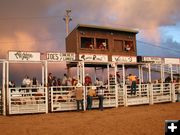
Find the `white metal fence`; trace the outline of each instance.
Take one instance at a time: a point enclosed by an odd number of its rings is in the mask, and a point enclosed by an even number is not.
[[[60,111],[75,110],[77,109],[76,101],[75,96],[75,88],[77,87],[71,86],[60,86],[56,87],[52,86],[54,87],[50,87],[51,95],[50,93],[51,109],[52,112],[56,111]],[[111,85],[108,87],[107,85],[104,93],[104,97],[103,106],[106,107],[115,107],[116,105],[116,97],[115,85]],[[89,90],[92,86],[83,86],[84,94],[84,101],[83,99],[84,104],[84,108],[88,107],[87,106],[87,94]],[[98,108],[99,104],[98,96],[95,96],[93,97],[92,108]]]
[[[155,84],[151,84],[150,94],[151,98],[151,104],[157,103],[168,102],[172,101],[172,84],[170,83],[159,83]]]
[[[43,113],[48,112],[48,107],[52,112],[59,111],[77,110],[75,95],[75,86],[59,86],[57,87],[27,87],[9,88],[9,92],[7,97],[9,114],[15,114],[38,113]],[[131,95],[131,90],[130,85],[126,85],[122,86],[118,85],[113,85],[105,86],[106,88],[104,92],[104,101],[103,106],[106,107],[128,106],[132,105],[151,104],[167,102],[176,102],[178,95],[180,92],[180,83],[158,83],[156,84],[137,84],[136,93],[135,95]],[[87,105],[87,94],[89,90],[92,86],[83,86],[84,94],[84,109]],[[98,108],[99,104],[98,96],[94,96],[93,99],[92,108]],[[48,95],[49,97],[49,107],[48,104]]]
[[[118,100],[116,96],[116,87],[115,85],[111,85],[107,86],[109,85],[104,85],[105,89],[104,94],[103,107],[116,107],[116,100]],[[93,108],[98,108],[99,106],[99,101],[98,96],[97,96],[93,97],[92,109]],[[91,87],[92,86],[87,86],[86,89],[86,96],[88,92]],[[96,94],[97,92],[97,88],[99,87],[96,87]]]
[[[77,106],[76,108],[75,92],[75,87],[73,86],[54,86],[49,88],[51,92],[50,95],[51,106],[51,110],[52,112],[57,111],[63,111],[72,110],[76,110]],[[83,88],[84,90],[84,87]]]
[[[130,85],[125,85],[125,106],[133,105],[148,104],[149,104],[149,85],[147,84],[138,84],[136,88],[136,93],[135,95],[131,94],[131,89]]]
[[[122,106],[125,105],[125,92],[123,88],[123,86],[118,84],[117,87],[117,89],[118,93],[117,91],[118,95],[118,106]]]
[[[173,100],[173,102],[178,101],[180,102],[180,83],[174,83],[173,87],[172,88],[173,96],[172,94]]]
[[[34,113],[43,113],[48,112],[47,95],[47,88],[45,87],[17,87],[15,88],[9,88],[8,105],[9,114],[17,114]]]

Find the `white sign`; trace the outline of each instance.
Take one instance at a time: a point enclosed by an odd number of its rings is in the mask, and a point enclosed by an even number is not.
[[[40,61],[40,53],[38,52],[29,52],[15,51],[10,51],[9,54],[9,60],[14,61]]]
[[[145,104],[149,104],[149,98],[144,97],[146,98],[141,97],[143,98],[131,98],[130,100],[130,97],[127,101],[127,104],[130,105],[134,105]]]
[[[177,58],[165,58],[164,61],[165,59],[165,64],[180,64],[180,60]]]
[[[47,53],[47,60],[52,61],[71,61],[75,60],[75,53]]]
[[[99,62],[107,62],[108,60],[108,56],[107,55],[103,55],[91,54],[79,54],[79,60],[86,61]]]
[[[162,62],[162,58],[156,57],[143,57],[142,60],[144,62],[150,62],[158,64],[161,64]]]
[[[136,63],[137,62],[137,58],[133,56],[112,56],[112,61],[114,62],[127,63]]]

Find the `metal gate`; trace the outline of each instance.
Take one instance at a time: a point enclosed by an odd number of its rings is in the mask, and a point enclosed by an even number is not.
[[[180,102],[180,83],[173,83],[172,86],[172,101],[175,102],[177,101]]]
[[[171,97],[172,92],[171,94],[172,84],[170,83],[158,83],[154,84],[151,84],[151,91],[150,89],[151,102],[150,100],[151,104],[165,102],[171,102],[172,100],[172,95]]]
[[[149,92],[149,85],[147,84],[137,84],[136,93],[135,95],[131,95],[131,86],[129,85],[125,85],[125,92],[126,90],[125,95],[125,106],[133,105],[148,104],[150,103]]]
[[[51,110],[52,112],[57,111],[62,111],[75,110],[77,109],[76,105],[75,94],[75,86],[52,86],[54,87],[50,87],[51,95],[50,93],[51,97],[50,96],[51,104]],[[84,90],[84,87],[83,88]]]
[[[122,85],[118,85],[117,87],[118,95],[118,106],[125,105],[125,96],[124,92],[123,87]]]
[[[9,88],[8,105],[9,110],[9,114],[19,114],[36,113],[46,113],[48,112],[47,95],[47,88],[45,87],[18,87],[14,88]]]
[[[108,85],[110,86],[104,85],[105,89],[106,88],[104,92],[104,94],[103,107],[116,107],[116,100],[117,102],[116,95],[116,86],[114,85]],[[94,97],[93,98],[92,108],[98,108],[99,106],[99,100],[97,95]],[[86,96],[88,92],[88,90],[93,86],[87,86],[86,89]],[[97,90],[97,86],[95,86],[96,88],[96,92]]]

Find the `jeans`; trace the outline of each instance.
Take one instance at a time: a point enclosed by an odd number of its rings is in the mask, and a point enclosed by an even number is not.
[[[81,108],[82,112],[84,110],[83,101],[84,100],[76,100],[77,104],[77,111],[79,111],[80,110],[80,106],[81,104]]]
[[[99,100],[99,108],[102,112],[103,110],[103,102],[104,96],[102,95],[100,95],[98,96]]]
[[[136,92],[136,81],[132,81],[131,88],[131,95],[134,94],[135,96]]]
[[[87,96],[87,110],[91,110],[92,108],[92,103],[93,97],[91,96]]]

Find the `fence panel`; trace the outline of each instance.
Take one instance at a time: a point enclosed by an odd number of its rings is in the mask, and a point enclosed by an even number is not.
[[[180,102],[180,83],[173,83],[173,87],[171,88],[174,88],[174,92],[173,90],[174,94],[173,92],[174,96],[174,103],[176,101]]]
[[[47,106],[47,88],[43,87],[17,87],[15,88],[9,88],[9,100],[8,106],[9,114],[18,114],[35,113],[43,113],[47,112],[48,107]]]
[[[117,86],[118,94],[118,106],[125,105],[125,96],[123,88],[123,86],[119,85]]]
[[[158,83],[156,84],[150,84],[152,85],[151,88],[152,88],[151,91],[152,91],[151,94],[152,104],[154,103],[169,102],[171,101],[171,92],[172,84],[170,83]]]
[[[63,111],[72,110],[76,110],[77,108],[75,97],[75,87],[73,86],[54,86],[50,88],[51,90],[51,110],[52,112],[57,111]]]
[[[131,95],[131,86],[129,85],[125,85],[126,91],[126,98],[125,103],[126,101],[125,105],[127,106],[132,105],[149,104],[150,103],[149,92],[149,85],[147,84],[137,84],[136,89],[136,93],[135,95]]]
[[[116,92],[115,87],[116,87],[115,85],[111,85],[107,86],[107,85],[105,86],[104,84],[105,89],[104,94],[103,107],[116,107]],[[93,108],[98,108],[99,106],[99,101],[98,96],[97,96],[93,97],[92,109]],[[89,90],[91,86],[87,86],[86,89],[86,96],[88,92],[88,90]],[[97,88],[96,86],[96,92],[97,90],[98,86]]]

